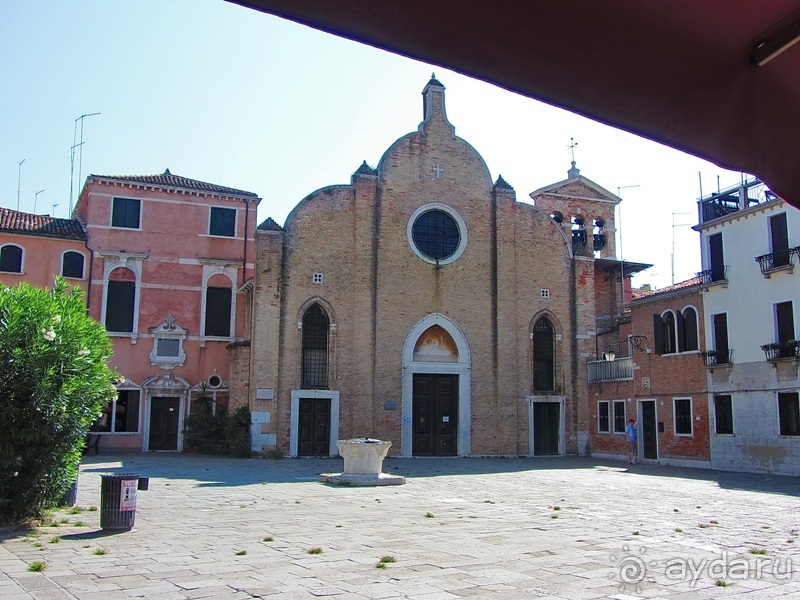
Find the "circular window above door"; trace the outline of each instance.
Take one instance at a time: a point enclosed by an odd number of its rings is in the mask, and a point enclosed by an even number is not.
[[[466,244],[467,236],[465,223],[458,213],[448,206],[436,203],[422,206],[413,213],[408,224],[408,236],[411,247],[419,257],[429,263],[438,265],[449,264],[458,258],[463,251]]]

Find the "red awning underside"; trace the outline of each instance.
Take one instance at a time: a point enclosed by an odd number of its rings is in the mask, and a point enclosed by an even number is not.
[[[722,167],[756,174],[776,193],[800,208],[800,56],[800,42],[759,67],[750,60],[754,45],[800,20],[800,0],[495,0],[477,3],[463,0],[334,0],[232,0],[237,3],[400,54],[442,66],[569,110],[710,160]]]

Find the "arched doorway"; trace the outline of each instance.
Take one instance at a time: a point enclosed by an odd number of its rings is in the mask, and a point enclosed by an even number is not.
[[[470,434],[471,404],[470,354],[464,335],[452,321],[443,315],[437,313],[425,317],[414,326],[407,336],[403,351],[403,407],[402,456],[445,456],[468,455],[471,447]]]

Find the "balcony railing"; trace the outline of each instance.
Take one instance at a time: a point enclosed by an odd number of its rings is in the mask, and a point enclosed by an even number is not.
[[[764,351],[766,356],[766,360],[771,361],[783,359],[787,359],[800,358],[800,343],[794,339],[787,342],[777,343],[771,343],[761,346],[762,351]]]
[[[762,274],[767,274],[777,269],[784,267],[793,268],[794,258],[796,255],[800,260],[800,246],[755,257],[755,261],[759,263]]]
[[[624,357],[609,361],[604,360],[598,361],[590,361],[588,364],[588,379],[589,383],[606,381],[621,381],[633,379],[633,361],[632,357]]]
[[[710,350],[705,352],[701,352],[700,355],[703,359],[706,367],[711,367],[719,365],[727,365],[731,363],[732,350]]]
[[[727,273],[728,267],[726,265],[721,273],[719,270],[711,269],[701,271],[696,274],[701,280],[701,284],[708,285],[716,283],[722,283],[727,281]]]

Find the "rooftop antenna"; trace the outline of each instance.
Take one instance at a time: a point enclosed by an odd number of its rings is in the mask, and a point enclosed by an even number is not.
[[[688,226],[692,223],[680,223],[676,224],[675,219],[676,215],[690,215],[693,213],[685,212],[672,212],[672,243],[671,266],[671,282],[673,286],[675,283],[675,227]]]
[[[84,118],[102,114],[99,112],[83,114],[74,120],[73,144],[71,147],[71,166],[70,189],[70,195],[69,212],[72,213],[73,207],[73,183],[74,167],[75,149],[79,147],[79,174],[78,178],[80,183],[82,175],[82,147],[84,143],[83,137],[84,125]],[[80,142],[76,143],[78,125],[78,121],[80,121]]]
[[[20,209],[20,191],[21,171],[21,167],[23,163],[24,163],[26,159],[22,159],[18,164],[18,178],[17,201],[17,211],[21,210]]]
[[[622,250],[621,206],[621,202],[618,206],[619,216],[617,223],[617,227],[619,234],[619,250],[621,273],[622,302],[623,306],[625,302],[624,271],[624,260]],[[632,184],[634,185],[618,186],[617,191],[618,189],[617,195],[620,200],[621,201],[621,190],[624,189],[637,188],[641,186],[638,184]]]
[[[33,209],[33,213],[36,214],[36,208],[38,197],[38,195],[44,192],[45,190],[43,189],[36,192],[35,191],[35,196]]]

